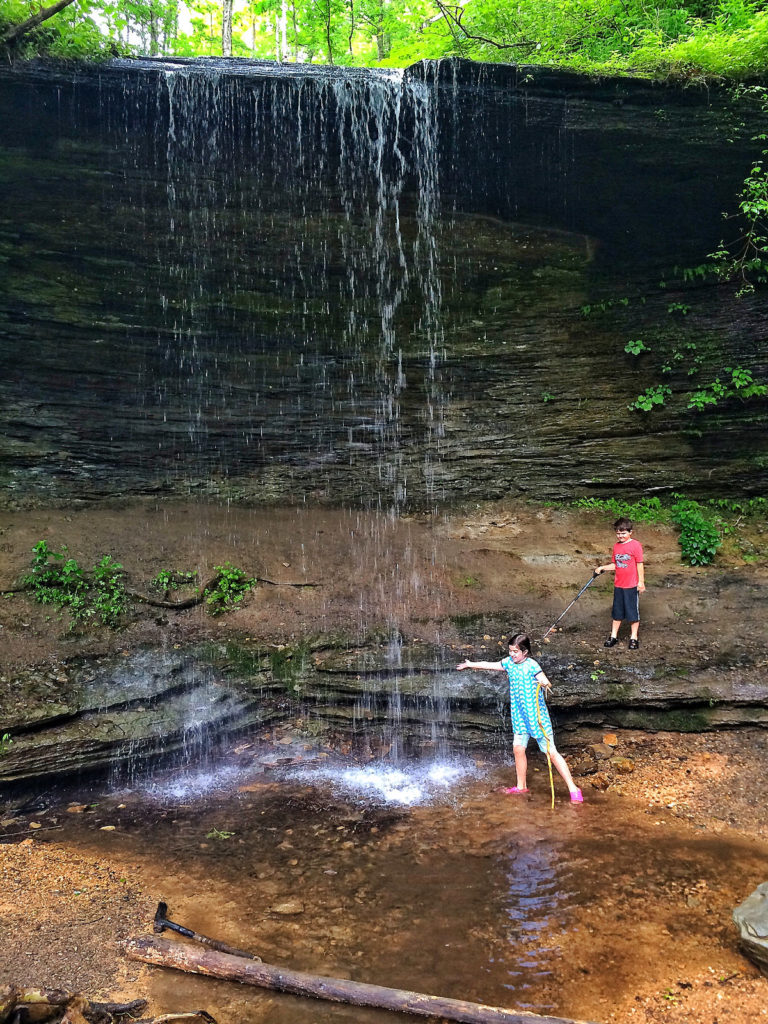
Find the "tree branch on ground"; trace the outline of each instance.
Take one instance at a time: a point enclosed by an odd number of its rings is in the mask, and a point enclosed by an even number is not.
[[[34,15],[28,19],[8,29],[0,38],[0,43],[7,44],[15,41],[64,9],[76,0],[58,0],[58,2],[47,8],[42,8]]]

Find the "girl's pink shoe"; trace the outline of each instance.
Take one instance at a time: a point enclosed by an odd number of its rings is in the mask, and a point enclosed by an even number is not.
[[[570,793],[570,799],[572,803],[583,803],[583,795],[581,790],[578,789]]]
[[[508,795],[521,795],[529,793],[528,787],[522,788],[515,786],[512,787],[503,789],[502,792]]]

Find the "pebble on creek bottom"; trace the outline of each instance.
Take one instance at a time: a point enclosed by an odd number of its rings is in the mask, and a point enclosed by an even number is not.
[[[298,915],[304,913],[305,908],[303,904],[296,900],[284,900],[273,904],[269,909],[270,913],[286,916]]]

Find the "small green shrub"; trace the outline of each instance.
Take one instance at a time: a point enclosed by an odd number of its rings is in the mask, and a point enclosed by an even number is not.
[[[638,396],[636,400],[627,407],[631,410],[649,412],[656,406],[663,406],[667,400],[671,395],[671,389],[666,385],[652,385],[645,392]]]
[[[6,732],[0,738],[0,756],[4,756],[10,752],[10,748],[13,743],[11,736],[11,734]]]
[[[58,609],[67,607],[75,620],[84,616],[87,605],[88,583],[81,568],[75,559],[67,557],[67,549],[65,545],[60,552],[50,550],[46,541],[42,540],[34,546],[31,570],[26,576],[22,577],[22,584],[30,588],[36,601],[41,604],[52,605]]]
[[[115,628],[123,614],[127,611],[128,603],[123,577],[123,566],[107,555],[93,566],[92,584],[90,592],[90,606],[85,615],[96,617],[102,624]]]
[[[155,590],[165,593],[172,590],[178,590],[196,583],[198,576],[197,571],[161,570],[150,582],[150,586]]]
[[[625,345],[624,349],[625,353],[636,356],[641,354],[641,353],[649,350],[643,341],[639,339],[635,340],[631,340]]]
[[[717,378],[705,387],[694,392],[689,397],[688,408],[700,411],[708,406],[717,404],[730,398],[735,397],[745,400],[755,397],[765,397],[768,393],[768,385],[756,382],[751,371],[742,366],[724,368],[726,374],[730,374],[730,380]]]
[[[29,587],[36,602],[69,611],[73,624],[93,617],[103,624],[115,627],[127,608],[128,600],[123,580],[123,566],[107,555],[94,565],[89,576],[85,573],[76,560],[67,556],[67,548],[63,546],[60,552],[52,551],[43,539],[34,546],[31,570],[21,581],[23,585]]]
[[[573,503],[575,507],[586,511],[605,512],[617,518],[625,516],[636,522],[662,522],[668,520],[668,512],[658,497],[644,498],[632,503],[616,499],[582,498]]]
[[[213,586],[206,590],[206,604],[211,615],[216,616],[230,609],[242,601],[246,593],[255,586],[256,581],[242,570],[227,562],[222,566],[215,566],[217,577]]]
[[[215,839],[221,841],[229,839],[236,835],[236,832],[231,831],[220,830],[214,826],[211,831],[205,835],[205,839]]]
[[[680,528],[679,543],[681,547],[683,560],[691,565],[706,565],[712,562],[723,541],[716,524],[707,515],[698,502],[681,498],[670,508],[671,520]]]

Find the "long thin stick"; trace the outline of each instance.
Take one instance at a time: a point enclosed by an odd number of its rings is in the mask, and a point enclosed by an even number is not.
[[[152,937],[128,939],[125,950],[129,958],[156,965],[300,995],[307,995],[339,1003],[378,1007],[422,1016],[443,1018],[473,1024],[585,1024],[570,1019],[540,1015],[357,982],[284,969],[266,964]]]
[[[550,627],[542,638],[542,642],[548,636],[559,622],[582,595],[597,577],[598,573],[594,572],[588,581],[566,608]]]

